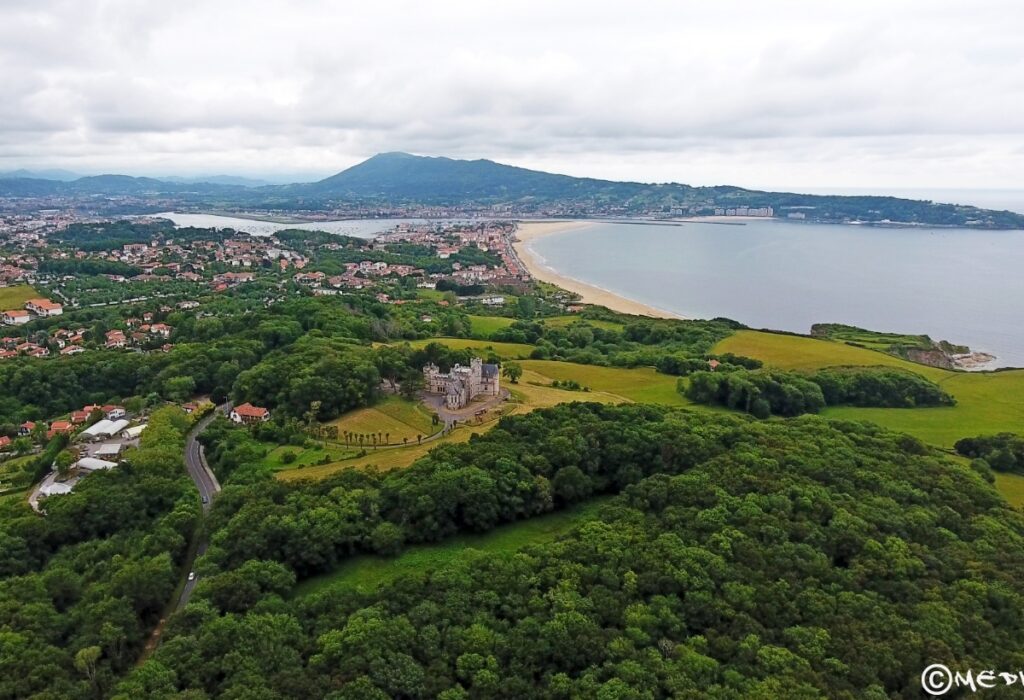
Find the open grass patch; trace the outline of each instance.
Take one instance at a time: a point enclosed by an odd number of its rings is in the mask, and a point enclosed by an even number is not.
[[[997,490],[1011,505],[1017,508],[1024,507],[1024,476],[1011,473],[999,472],[995,472],[995,486]]]
[[[521,363],[525,371],[529,370],[549,379],[562,381],[573,380],[591,389],[590,393],[578,392],[562,392],[572,398],[566,400],[587,400],[595,392],[601,392],[630,401],[671,405],[682,405],[691,403],[676,390],[676,377],[659,373],[652,368],[621,368],[597,366],[546,360],[529,360]]]
[[[949,448],[960,438],[1003,432],[1021,432],[1024,427],[1024,370],[993,372],[956,372],[913,363],[884,353],[828,340],[743,330],[718,343],[714,352],[731,352],[760,359],[769,366],[797,370],[811,370],[833,366],[890,366],[916,373],[936,382],[958,402],[954,407],[896,409],[880,408],[836,407],[826,409],[822,414],[832,418],[870,421],[890,429],[908,433],[938,447]]]
[[[273,447],[264,458],[264,464],[274,470],[291,470],[320,464],[325,459],[331,462],[355,456],[357,450],[328,446],[330,445],[305,447],[285,445]],[[287,455],[292,455],[291,459]]]
[[[483,356],[493,353],[503,359],[518,359],[527,358],[533,350],[533,346],[528,344],[499,342],[476,339],[437,337],[410,341],[410,345],[415,348],[421,348],[433,342],[439,343],[454,349],[464,349],[468,348],[476,351]]]
[[[16,285],[7,287],[0,287],[0,311],[14,310],[23,308],[26,301],[41,296],[31,285]]]
[[[892,366],[911,371],[938,382],[956,373],[907,361],[880,351],[856,347],[832,340],[748,330],[740,330],[716,344],[711,351],[715,353],[729,352],[762,360],[765,364],[783,369],[812,370],[834,366]]]
[[[569,326],[576,322],[584,322],[592,327],[599,328],[606,330],[611,330],[622,331],[624,324],[615,322],[585,318],[578,315],[566,315],[540,319],[546,326],[558,328]]]
[[[383,584],[408,575],[421,575],[429,571],[439,569],[459,561],[483,555],[512,553],[529,546],[548,543],[567,533],[580,524],[597,517],[600,507],[608,502],[609,498],[597,498],[568,509],[501,526],[487,533],[452,537],[440,543],[414,546],[394,557],[370,555],[354,557],[333,572],[308,579],[296,586],[295,596],[307,595],[335,587],[344,587],[363,592],[371,592]]]
[[[489,338],[496,332],[508,327],[513,324],[516,319],[505,317],[470,315],[468,317],[470,322],[471,334],[474,338],[483,339]]]

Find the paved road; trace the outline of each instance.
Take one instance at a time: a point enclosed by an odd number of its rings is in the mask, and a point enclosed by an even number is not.
[[[196,439],[218,414],[223,414],[230,410],[230,404],[223,404],[199,421],[188,434],[185,445],[184,460],[189,475],[195,484],[202,500],[202,509],[204,516],[209,512],[214,497],[221,489],[220,485],[212,471],[206,463],[202,445]],[[186,606],[198,580],[187,580],[174,610],[181,610]],[[196,556],[202,556],[206,551],[208,543],[202,535],[196,550]],[[187,569],[191,572],[194,558],[187,563]]]
[[[232,404],[226,403],[218,407],[195,425],[186,438],[183,459],[190,477],[195,484],[202,500],[202,512],[205,517],[212,505],[213,498],[221,489],[218,481],[206,463],[202,446],[196,439],[214,419],[217,415],[229,412]],[[166,619],[161,618],[146,644],[140,663],[159,645]],[[198,580],[186,580],[180,596],[174,606],[174,611],[179,611],[186,606]],[[208,544],[205,538],[205,531],[200,529],[199,539],[194,556],[187,562],[186,571],[191,572],[196,557],[201,556],[206,552]]]

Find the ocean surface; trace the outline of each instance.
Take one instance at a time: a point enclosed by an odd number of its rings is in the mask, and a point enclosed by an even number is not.
[[[793,223],[778,221],[751,221],[745,224],[685,223],[679,226],[598,223],[530,241],[529,248],[548,266],[561,274],[640,302],[690,318],[728,317],[751,326],[807,333],[814,322],[838,322],[880,331],[926,334],[994,354],[998,359],[984,367],[1024,366],[1024,231],[983,231],[952,229],[906,229]]]
[[[256,235],[270,235],[278,230],[291,229],[316,230],[362,238],[370,238],[403,223],[419,224],[428,223],[426,219],[359,219],[289,224],[217,215],[164,212],[152,216],[171,220],[177,227],[190,226],[201,228],[230,228]]]

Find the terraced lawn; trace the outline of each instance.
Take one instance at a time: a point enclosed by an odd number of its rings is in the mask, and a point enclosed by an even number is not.
[[[611,499],[597,498],[569,509],[502,526],[487,533],[452,537],[440,543],[415,546],[394,557],[368,555],[351,558],[335,571],[306,580],[296,587],[293,595],[302,596],[337,587],[351,588],[361,592],[371,592],[380,586],[403,576],[416,575],[453,565],[469,565],[475,557],[487,554],[506,554],[515,552],[529,546],[551,542],[584,522],[597,518],[601,507]]]
[[[444,444],[467,442],[473,434],[487,431],[497,421],[493,421],[482,426],[462,427],[458,428],[442,438],[419,444],[413,443],[407,447],[376,449],[367,446],[365,456],[337,461],[326,464],[279,472],[274,476],[283,481],[292,481],[306,479],[318,480],[326,478],[340,471],[350,468],[368,469],[373,468],[385,471],[407,467],[434,448]]]
[[[338,427],[339,441],[343,441],[344,432],[367,435],[381,433],[385,434],[390,444],[401,444],[404,438],[414,442],[420,436],[425,437],[437,431],[438,427],[433,424],[432,416],[422,404],[394,396],[390,396],[383,399],[373,406],[350,412],[329,423]]]

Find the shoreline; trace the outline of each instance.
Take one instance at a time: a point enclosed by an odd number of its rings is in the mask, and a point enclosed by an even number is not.
[[[531,241],[547,236],[592,225],[599,222],[591,221],[517,221],[513,248],[523,264],[535,279],[552,284],[580,296],[580,303],[602,306],[617,312],[633,315],[667,319],[683,319],[683,316],[630,299],[605,289],[566,276],[543,263],[528,245]]]

